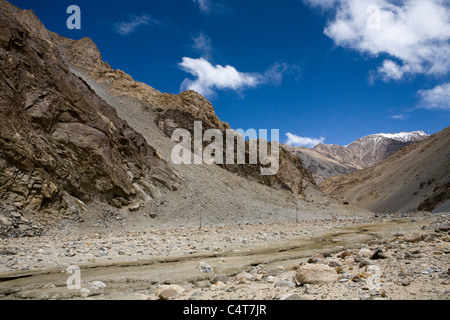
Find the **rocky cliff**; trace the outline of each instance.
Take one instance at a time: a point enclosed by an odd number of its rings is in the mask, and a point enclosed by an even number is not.
[[[54,36],[46,30],[32,11],[20,10],[5,1],[0,1],[0,199],[32,212],[75,213],[91,201],[100,201],[117,207],[128,206],[140,200],[149,200],[159,194],[177,189],[180,179],[167,162],[136,132],[117,116],[116,110],[95,94],[85,82],[73,74],[61,56],[58,46],[53,42]]]

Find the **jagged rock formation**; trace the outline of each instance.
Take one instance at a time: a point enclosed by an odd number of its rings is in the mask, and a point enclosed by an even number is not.
[[[343,197],[368,209],[377,212],[393,212],[432,211],[450,199],[450,126],[442,131],[421,142],[410,145],[402,149],[387,159],[372,167],[347,175],[331,178],[320,185],[324,191],[335,196]]]
[[[414,132],[404,132],[397,134],[377,134],[366,136],[355,141],[347,146],[319,144],[311,149],[306,148],[285,146],[286,149],[301,157],[306,166],[312,173],[317,183],[321,183],[329,178],[343,174],[347,174],[352,172],[370,167],[386,159],[402,148],[416,142],[422,141],[430,136],[421,131]]]
[[[84,81],[72,74],[60,54],[58,46],[53,42],[54,36],[46,30],[32,11],[20,10],[5,1],[0,1],[0,199],[32,212],[41,211],[63,213],[67,211],[77,211],[87,203],[96,200],[119,207],[129,205],[140,200],[148,200],[170,190],[176,190],[181,179],[165,160],[137,133],[124,121],[118,118],[116,110],[95,94]]]
[[[66,61],[74,68],[79,70],[97,83],[108,87],[109,93],[115,96],[132,98],[142,102],[143,106],[155,113],[155,124],[170,138],[174,130],[182,128],[194,133],[194,121],[202,121],[203,132],[209,129],[219,129],[225,138],[225,131],[230,128],[229,124],[221,121],[217,116],[211,103],[199,94],[193,91],[187,91],[177,95],[162,93],[143,83],[134,81],[132,77],[120,70],[113,70],[107,63],[103,62],[100,52],[92,40],[85,38],[77,41],[68,39],[52,33],[52,37],[58,45]],[[312,189],[319,194],[320,192],[311,174],[303,165],[301,159],[280,148],[280,167],[278,173],[273,176],[261,176],[261,163],[254,165],[222,165],[223,168],[246,178],[277,189],[290,191],[296,195],[303,197],[305,189]]]

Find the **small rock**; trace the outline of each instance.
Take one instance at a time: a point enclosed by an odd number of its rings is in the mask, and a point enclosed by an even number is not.
[[[370,258],[372,260],[386,259],[388,258],[383,252],[381,249],[377,249],[372,255]]]
[[[274,283],[275,282],[275,278],[273,276],[269,276],[266,278],[266,282],[270,283]]]
[[[412,260],[416,258],[417,257],[412,254],[408,252],[404,255],[404,259],[408,260]]]
[[[446,232],[450,231],[450,225],[444,225],[436,227],[435,231],[436,229],[439,232]]]
[[[182,293],[186,291],[185,290],[184,288],[178,285],[162,285],[164,286],[159,287],[155,295],[161,300],[169,300],[173,298],[174,296]]]
[[[20,218],[22,215],[20,213],[16,212],[11,212],[11,215],[15,218]]]
[[[282,280],[278,282],[275,285],[275,287],[292,287],[290,288],[297,286],[291,281],[286,280]]]
[[[308,263],[314,264],[319,262],[323,262],[325,259],[325,257],[321,254],[317,254],[315,255],[310,258],[309,257]]]
[[[205,261],[201,261],[198,266],[198,268],[199,268],[201,272],[209,273],[213,273],[214,271],[212,267],[204,262]]]
[[[100,281],[94,281],[90,282],[90,285],[92,289],[101,289],[106,288],[106,284]]]
[[[163,290],[157,294],[157,297],[161,300],[171,300],[171,298],[178,294],[176,290],[169,288],[164,290]]]
[[[228,279],[227,275],[223,274],[220,274],[216,275],[212,278],[210,282],[212,283],[210,284],[216,284],[218,282],[227,283]]]
[[[305,292],[306,294],[315,295],[319,294],[319,291],[312,286],[313,285],[306,284],[305,287]]]
[[[242,272],[240,273],[236,276],[236,280],[239,281],[250,281],[254,279],[254,276],[246,272]]]
[[[405,287],[410,285],[410,282],[407,280],[403,280],[399,283],[403,286],[405,286]]]
[[[100,250],[97,254],[97,257],[101,257],[108,256],[109,252],[108,254],[108,251],[104,250]]]
[[[135,212],[139,211],[140,207],[140,204],[138,203],[136,204],[135,204],[129,207],[128,210],[131,212]]]
[[[417,243],[424,240],[425,239],[425,235],[421,234],[413,234],[411,235],[406,237],[405,240],[406,242],[413,243]]]
[[[337,261],[331,261],[328,263],[328,267],[329,266],[333,268],[337,268],[341,267],[341,263],[340,265]]]
[[[91,291],[89,289],[83,288],[80,291],[80,293],[82,298],[86,298],[90,296],[91,295]]]
[[[362,248],[358,253],[359,256],[364,257],[370,257],[372,255],[372,251],[366,248]]]
[[[349,256],[352,255],[352,252],[348,250],[346,250],[337,255],[337,258],[344,259]]]

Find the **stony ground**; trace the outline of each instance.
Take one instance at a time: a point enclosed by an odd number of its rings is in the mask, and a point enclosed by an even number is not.
[[[344,299],[435,299],[449,300],[450,294],[449,255],[450,251],[449,214],[398,218],[405,223],[382,229],[383,225],[397,219],[387,218],[368,218],[357,220],[314,220],[297,223],[265,224],[198,228],[186,228],[144,231],[124,231],[78,235],[62,235],[0,240],[0,279],[10,280],[19,275],[32,274],[35,278],[0,282],[0,298],[57,299],[144,299],[217,300],[240,299],[244,300],[295,299],[339,300]],[[349,238],[356,239],[343,245],[338,239],[333,239],[330,244],[321,246],[322,237],[333,237],[341,233],[345,236],[346,228],[362,225],[381,229],[377,236],[367,243],[351,234]],[[69,265],[91,266],[93,271],[87,272],[82,290],[67,290],[65,282],[57,280]],[[304,257],[293,251],[286,244],[301,239],[318,242],[316,253]],[[116,266],[134,262],[137,266],[144,265],[144,269],[109,269],[105,266]],[[166,258],[168,263],[152,268],[147,261]],[[54,275],[39,276],[39,273],[51,269],[57,270]],[[175,274],[171,281],[163,277],[171,273]],[[264,251],[264,248],[274,248],[279,244],[281,249]],[[251,264],[251,259],[261,262]]]
[[[197,228],[185,228],[137,231],[115,231],[110,230],[78,235],[59,235],[24,238],[0,239],[0,255],[1,259],[0,272],[35,270],[93,263],[141,261],[157,257],[167,257],[179,255],[189,255],[214,252],[218,254],[229,251],[235,251],[258,247],[284,240],[313,236],[317,233],[343,226],[373,221],[373,217],[356,220],[333,220],[329,219],[302,221],[298,224],[294,223],[277,223],[265,224],[209,227]]]

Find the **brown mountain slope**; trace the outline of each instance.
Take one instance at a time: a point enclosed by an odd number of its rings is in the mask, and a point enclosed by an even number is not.
[[[225,138],[225,130],[230,129],[229,125],[218,118],[211,103],[201,95],[193,91],[187,91],[177,95],[162,93],[147,85],[133,80],[131,76],[119,70],[113,70],[107,63],[103,62],[101,55],[97,47],[90,39],[86,38],[76,41],[52,33],[52,37],[58,44],[65,59],[72,67],[78,71],[80,76],[86,75],[97,84],[107,88],[108,93],[118,97],[126,97],[134,99],[142,103],[143,107],[152,114],[152,119],[163,132],[170,138],[174,130],[180,128],[186,129],[193,134],[194,128],[194,121],[201,121],[203,125],[203,132],[209,129],[218,129],[222,131]],[[221,165],[224,169],[256,182],[281,190],[288,190],[303,198],[306,189],[313,191],[317,194],[321,193],[311,174],[303,165],[301,159],[280,148],[280,168],[277,174],[273,176],[261,176],[261,165]]]
[[[73,75],[61,57],[58,48],[51,40],[51,36],[32,11],[19,10],[5,1],[0,1],[0,199],[32,212],[43,210],[62,216],[68,208],[69,213],[95,200],[119,207],[129,205],[140,200],[153,198],[156,194],[176,189],[180,179],[165,160],[160,157],[156,150],[148,145],[142,135],[138,134],[124,121],[118,118],[116,110],[99,97],[79,78]]]
[[[409,146],[399,151],[389,158],[373,167],[343,176],[332,178],[320,185],[324,191],[330,194],[343,197],[368,209],[377,212],[396,212],[431,211],[450,198],[450,126],[442,131],[421,142]]]
[[[346,163],[317,151],[316,150],[303,147],[294,147],[286,145],[283,145],[283,148],[288,151],[301,158],[305,166],[312,174],[316,182],[319,184],[328,179],[335,176],[346,174],[353,172],[359,169],[359,168],[352,164]]]

